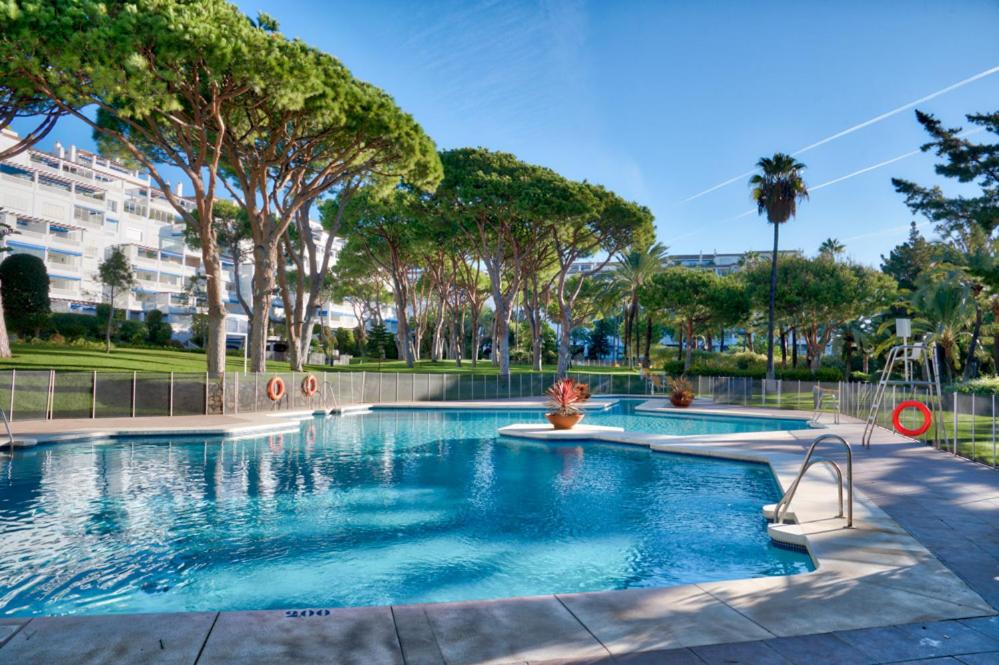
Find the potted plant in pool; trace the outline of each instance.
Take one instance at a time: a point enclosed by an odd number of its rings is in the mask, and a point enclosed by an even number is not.
[[[565,430],[570,429],[582,419],[583,414],[576,405],[581,401],[575,382],[571,379],[558,379],[547,391],[551,410],[545,416],[556,430]]]
[[[692,385],[685,377],[679,377],[670,380],[670,400],[674,407],[683,408],[689,407],[695,397]]]

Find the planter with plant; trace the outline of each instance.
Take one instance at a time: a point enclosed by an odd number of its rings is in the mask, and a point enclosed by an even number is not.
[[[670,380],[670,400],[674,407],[683,408],[689,407],[695,398],[695,394],[692,385],[689,380],[682,376]]]
[[[583,413],[576,405],[581,401],[575,380],[569,379],[558,379],[546,392],[549,399],[548,404],[551,410],[545,416],[556,430],[565,430],[570,429],[582,419]]]

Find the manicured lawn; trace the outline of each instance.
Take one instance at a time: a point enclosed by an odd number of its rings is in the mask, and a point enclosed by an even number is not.
[[[205,354],[164,349],[115,349],[109,354],[101,350],[84,349],[65,346],[22,345],[14,344],[12,348],[13,358],[0,358],[0,369],[30,369],[121,371],[193,373],[206,371]],[[230,371],[238,371],[243,369],[242,353],[229,355],[226,365]],[[288,363],[273,363],[275,370],[288,371]]]
[[[75,348],[68,346],[54,346],[15,344],[12,348],[14,358],[0,359],[0,369],[33,369],[163,372],[192,373],[205,372],[205,357],[204,353],[162,349],[141,349],[119,348],[108,354],[101,350]],[[466,360],[459,369],[453,361],[432,362],[424,360],[416,363],[412,369],[406,367],[403,361],[369,361],[343,366],[312,365],[308,368],[314,371],[355,371],[417,373],[421,374],[454,373],[481,375],[497,375],[499,370],[487,360],[481,360],[475,368]],[[637,370],[615,367],[578,367],[572,371],[599,374],[637,374]],[[244,368],[242,352],[230,352],[226,362],[228,371],[240,371]],[[289,372],[288,362],[268,361],[268,371]],[[516,365],[511,368],[512,373],[528,373],[532,371],[529,365]],[[555,372],[555,366],[545,366],[544,373]]]
[[[444,360],[437,362],[426,360],[417,361],[412,369],[406,367],[404,361],[391,360],[380,363],[374,360],[353,363],[349,366],[315,367],[329,371],[354,371],[416,373],[423,374],[446,373],[469,373],[477,375],[495,375],[499,373],[498,367],[494,367],[487,358],[477,362],[477,367],[473,368],[469,360],[464,361],[459,369],[452,360]],[[587,366],[573,366],[570,370],[574,373],[607,374],[638,374],[638,370],[623,367]],[[511,373],[530,373],[534,371],[529,365],[511,365]],[[542,368],[544,373],[552,373],[556,371],[556,365],[547,365]]]

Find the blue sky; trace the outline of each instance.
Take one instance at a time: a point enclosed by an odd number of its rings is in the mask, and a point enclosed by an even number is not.
[[[769,246],[770,230],[755,214],[737,217],[752,208],[745,178],[688,202],[689,197],[751,169],[758,157],[780,150],[791,152],[999,65],[999,3],[994,0],[887,2],[584,2],[573,0],[454,2],[330,2],[257,0],[236,3],[251,16],[262,10],[277,18],[284,33],[301,38],[339,57],[356,75],[385,89],[420,122],[441,148],[475,145],[512,152],[525,160],[549,166],[570,177],[598,182],[654,210],[660,240],[676,252],[763,250]],[[889,183],[892,176],[937,183],[931,156],[919,154],[817,190],[782,233],[782,246],[813,252],[825,237],[838,237],[855,260],[874,264],[906,235],[911,216]],[[809,184],[815,186],[915,150],[925,139],[910,109],[801,154]],[[963,113],[996,110],[999,105],[999,71],[919,105],[952,125],[963,125]],[[67,122],[50,139],[88,144],[87,133]]]

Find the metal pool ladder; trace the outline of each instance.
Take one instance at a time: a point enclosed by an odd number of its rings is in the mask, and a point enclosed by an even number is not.
[[[815,464],[827,464],[834,470],[838,481],[839,517],[844,517],[844,489],[843,474],[839,465],[831,459],[821,458],[812,459],[815,450],[819,444],[828,441],[838,441],[845,447],[847,454],[847,471],[846,475],[847,493],[847,528],[851,528],[853,524],[853,493],[852,470],[852,449],[850,445],[842,436],[829,433],[816,437],[810,446],[795,480],[774,508],[774,524],[781,524],[802,479],[808,470]]]
[[[1,407],[0,410],[0,416],[2,416],[3,423],[6,429],[7,437],[7,443],[12,453],[13,452],[14,444],[14,439],[11,427],[10,422],[6,413]]]

